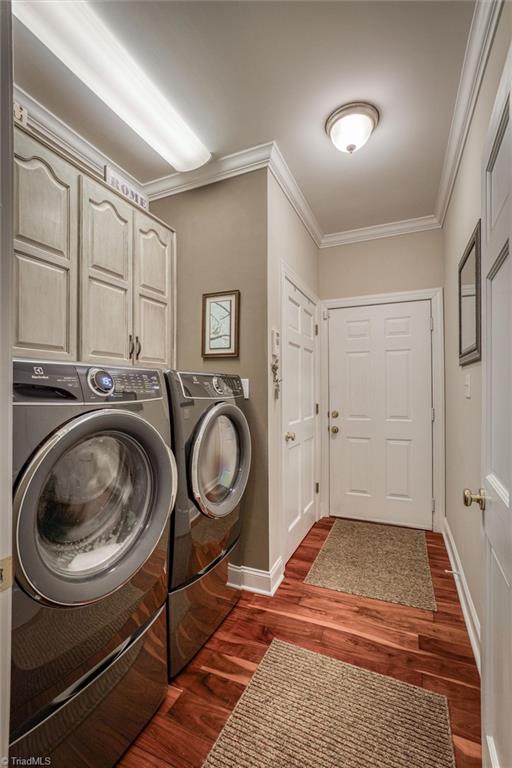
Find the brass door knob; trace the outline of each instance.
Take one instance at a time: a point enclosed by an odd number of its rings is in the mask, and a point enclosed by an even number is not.
[[[477,503],[482,511],[484,511],[486,506],[486,493],[484,488],[480,488],[478,493],[473,493],[470,489],[466,488],[463,492],[463,501],[465,506],[470,507],[473,503]]]
[[[339,412],[337,410],[333,410],[331,414],[331,417],[334,418],[338,418],[339,416]]]
[[[287,432],[285,435],[285,439],[287,442],[291,441],[295,441],[296,437],[296,433],[292,432]]]
[[[338,434],[339,430],[340,429],[336,426],[332,426],[331,429],[332,434]]]

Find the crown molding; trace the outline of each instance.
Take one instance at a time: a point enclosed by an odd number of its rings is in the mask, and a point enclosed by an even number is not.
[[[279,184],[316,244],[320,244],[322,234],[313,212],[288,166],[276,142],[273,141],[222,157],[216,158],[209,163],[193,171],[175,173],[144,184],[144,191],[152,201],[218,182],[263,168],[268,168]]]
[[[435,209],[435,215],[442,227],[444,222],[468,134],[490,51],[503,6],[505,0],[478,0],[476,4],[465,53],[447,145],[445,153]]]
[[[112,160],[109,156],[103,153],[25,91],[15,84],[13,88],[13,99],[28,109],[28,127],[32,133],[48,142],[76,163],[77,161],[89,171],[103,179],[104,175],[104,166],[108,165],[116,170],[137,187],[142,189],[144,185],[131,174]]]
[[[421,217],[362,228],[323,235],[320,244],[320,248],[327,248],[372,240],[437,229],[442,227],[436,216],[431,215]]]
[[[276,142],[273,142],[273,146],[270,159],[269,169],[282,189],[310,235],[317,246],[320,246],[323,236],[320,227],[314,214],[307,200],[303,194],[296,180],[285,161],[283,156]]]
[[[176,172],[144,184],[144,191],[151,200],[155,200],[187,191],[263,168],[268,167],[275,142],[269,142],[221,157],[215,158],[199,168],[188,172]]]

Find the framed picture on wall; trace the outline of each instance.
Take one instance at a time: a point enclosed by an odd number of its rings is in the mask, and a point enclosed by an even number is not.
[[[240,296],[240,290],[218,292],[203,294],[202,309],[202,358],[227,357],[239,357]]]
[[[481,265],[481,221],[479,220],[477,226],[473,232],[460,261],[458,273],[459,309],[459,365],[464,366],[479,361],[481,357],[481,280],[480,275]]]

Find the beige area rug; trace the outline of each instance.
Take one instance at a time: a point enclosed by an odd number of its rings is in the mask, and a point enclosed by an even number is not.
[[[306,578],[305,583],[334,590],[433,611],[437,610],[428,558],[425,533],[419,530],[394,526],[345,520],[336,520]]]
[[[202,768],[455,768],[447,703],[444,696],[345,663],[280,641],[274,640],[204,763]]]

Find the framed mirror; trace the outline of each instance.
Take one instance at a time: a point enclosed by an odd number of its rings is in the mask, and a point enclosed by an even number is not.
[[[481,250],[481,223],[480,219],[459,262],[458,277],[459,305],[459,364],[463,366],[481,360],[481,280],[480,276]]]

